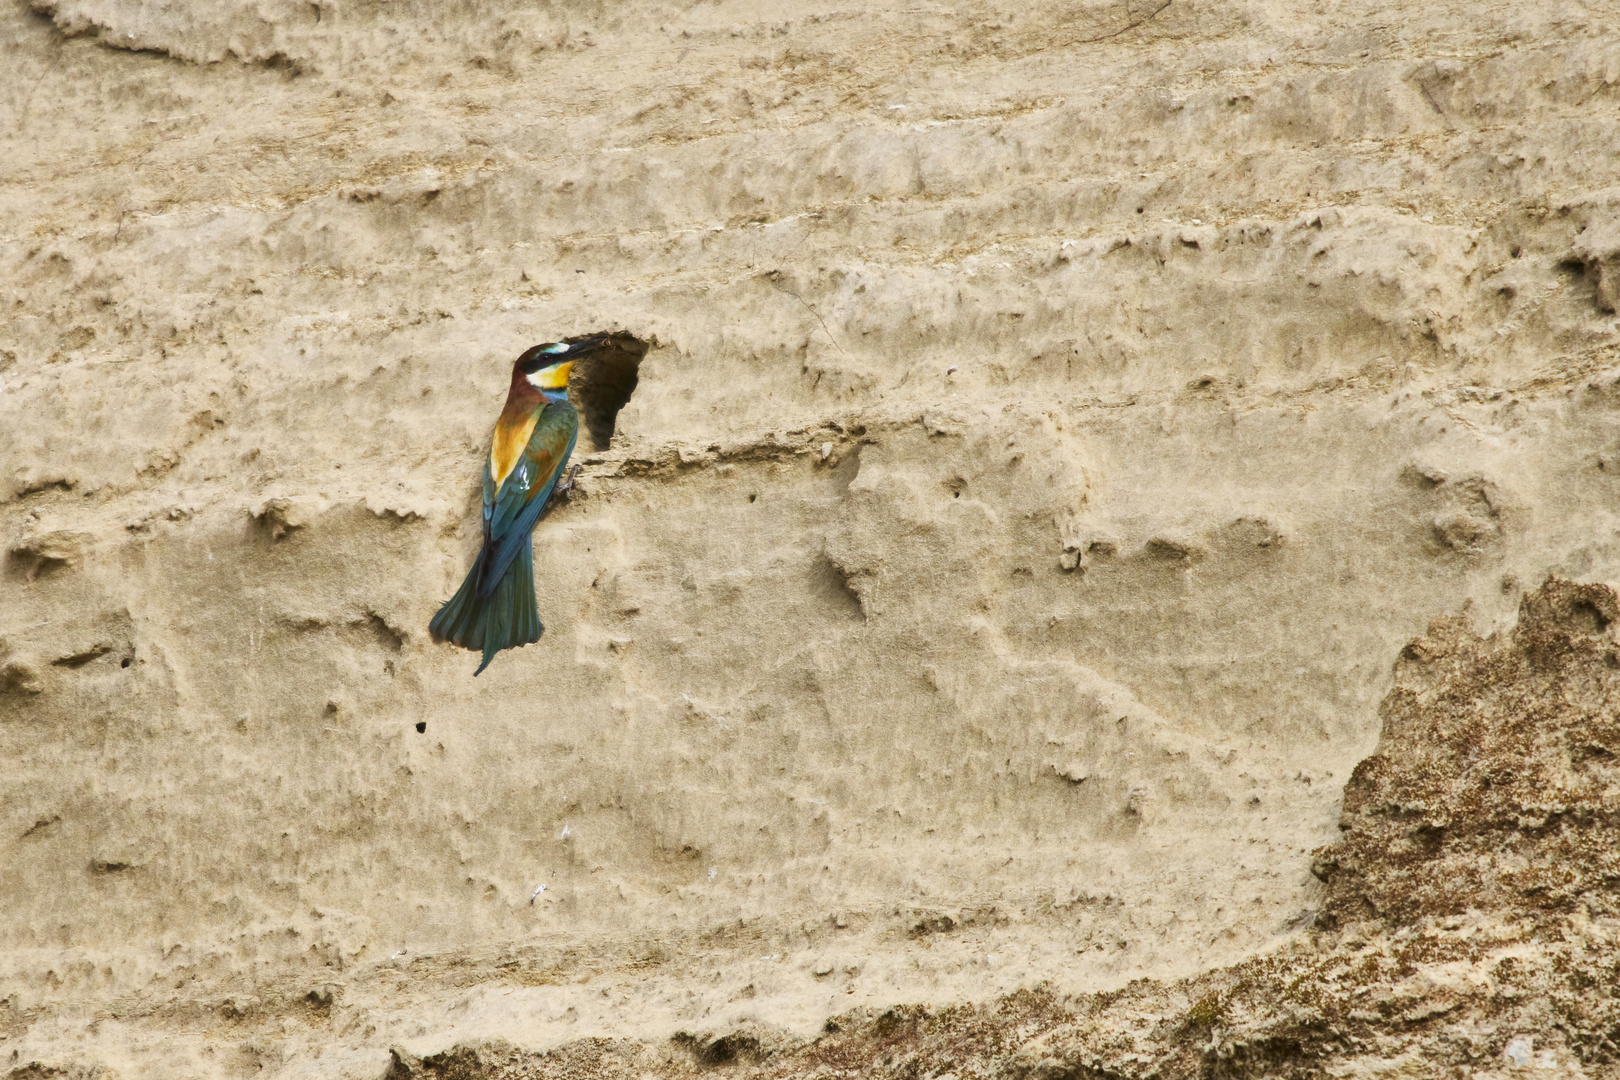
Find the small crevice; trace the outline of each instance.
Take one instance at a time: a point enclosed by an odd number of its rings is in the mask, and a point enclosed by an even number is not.
[[[17,490],[11,498],[15,501],[20,501],[33,496],[55,492],[69,493],[73,491],[75,486],[74,482],[66,479],[58,478],[53,478],[34,481],[26,484]]]
[[[100,643],[84,651],[72,654],[52,661],[52,666],[73,669],[81,668],[113,651],[113,646],[106,643]]]
[[[815,574],[819,587],[818,592],[834,607],[840,610],[847,618],[866,621],[868,617],[860,592],[852,580],[853,575],[831,557],[824,554],[817,562]]]
[[[368,611],[366,615],[367,623],[381,646],[396,654],[402,651],[405,639],[403,634],[391,626],[384,618],[373,611]]]
[[[703,1068],[713,1068],[737,1064],[758,1064],[764,1057],[759,1039],[754,1035],[742,1032],[734,1032],[717,1038],[709,1039],[690,1033],[682,1032],[673,1037],[673,1042],[687,1050],[697,1065]]]
[[[52,815],[51,817],[38,819],[35,823],[21,834],[21,838],[25,839],[38,833],[46,829],[55,824],[60,823],[62,819],[60,815]]]
[[[1589,634],[1599,635],[1604,633],[1612,620],[1594,604],[1588,601],[1581,600],[1571,604],[1569,608],[1569,622],[1578,629]]]

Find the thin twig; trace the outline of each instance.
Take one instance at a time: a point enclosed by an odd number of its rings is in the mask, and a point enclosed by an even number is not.
[[[1095,43],[1117,37],[1150,21],[1169,7],[1174,0],[1164,0],[1151,12],[1139,18],[1132,18],[1129,0],[1127,0],[1125,7],[1128,21],[1124,26],[1114,31],[1091,38],[1085,38],[1071,43],[1075,45]]]
[[[802,305],[814,316],[837,350],[848,360],[848,355],[839,344],[822,318],[813,306],[809,305],[804,299],[794,292],[777,285],[778,290],[795,299]]]

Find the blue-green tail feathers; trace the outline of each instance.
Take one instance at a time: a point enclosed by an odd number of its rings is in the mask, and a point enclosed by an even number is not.
[[[493,591],[488,596],[479,596],[478,583],[488,552],[481,552],[456,593],[431,620],[429,628],[434,637],[474,651],[481,651],[483,658],[475,676],[486,668],[499,651],[537,642],[543,631],[536,604],[532,544],[524,543]]]

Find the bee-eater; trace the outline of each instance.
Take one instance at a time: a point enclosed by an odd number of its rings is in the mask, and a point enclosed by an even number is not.
[[[494,429],[483,475],[482,548],[456,594],[438,612],[428,626],[433,637],[482,653],[481,673],[499,651],[538,641],[543,631],[536,604],[531,533],[554,491],[572,453],[579,428],[579,415],[567,399],[568,376],[576,360],[603,347],[610,339],[599,336],[568,343],[542,344],[526,350],[514,363],[508,397]]]

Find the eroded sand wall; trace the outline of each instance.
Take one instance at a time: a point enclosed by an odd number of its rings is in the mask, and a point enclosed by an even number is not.
[[[427,1052],[479,1031],[540,1047],[601,1032],[650,1038],[747,1022],[801,1035],[851,1006],[979,998],[1043,981],[1064,992],[1188,975],[1276,946],[1321,904],[1308,852],[1333,839],[1344,781],[1373,746],[1395,655],[1440,613],[1497,626],[1545,573],[1616,578],[1619,39],[1610,5],[1089,4],[1024,7],[189,5],[61,2],[5,11],[0,318],[0,760],[0,958],[10,1049],[150,1073],[181,1059],[198,1072],[300,1067],[321,1046],[375,1076],[391,1042]],[[581,491],[536,534],[544,639],[470,679],[476,661],[425,636],[476,547],[476,473],[513,355],[532,342],[611,328],[651,344],[611,445],[582,453]]]

